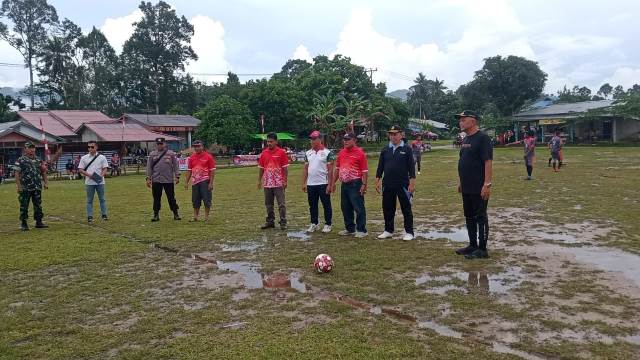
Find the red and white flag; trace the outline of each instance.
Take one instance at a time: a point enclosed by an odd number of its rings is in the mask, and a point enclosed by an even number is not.
[[[50,152],[46,138],[45,132],[42,120],[42,118],[39,118],[39,121],[41,129],[41,141],[44,145],[45,151],[45,155],[48,161],[50,160]]]

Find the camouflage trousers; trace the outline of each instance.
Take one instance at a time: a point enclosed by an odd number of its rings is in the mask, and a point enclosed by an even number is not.
[[[19,193],[20,213],[20,220],[24,221],[28,220],[28,211],[29,205],[30,199],[33,203],[34,217],[35,221],[41,221],[43,217],[42,203],[42,199],[41,190],[35,190],[33,191],[22,191]]]

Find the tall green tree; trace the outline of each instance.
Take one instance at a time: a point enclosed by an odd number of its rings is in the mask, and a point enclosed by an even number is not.
[[[613,99],[618,99],[622,97],[625,93],[625,92],[624,88],[620,85],[617,85],[613,90],[612,95]]]
[[[82,108],[82,97],[84,90],[84,71],[79,54],[78,42],[82,35],[81,28],[66,18],[52,31],[50,36],[39,51],[37,69],[40,80],[37,87],[40,97],[48,99],[46,106],[50,108],[61,106],[65,108]]]
[[[251,134],[257,133],[257,121],[251,118],[251,114],[247,106],[228,96],[224,95],[208,103],[204,108],[197,112],[196,116],[201,122],[196,132],[196,136],[210,144],[215,144],[225,145],[235,149],[247,146],[251,141]]]
[[[606,99],[612,93],[613,89],[613,87],[608,83],[604,83],[599,89],[597,93],[597,94],[602,96]]]
[[[14,98],[9,95],[4,95],[0,93],[0,122],[6,122],[13,121],[17,120],[17,113],[12,110],[11,106],[15,106],[19,109],[25,108],[25,105],[22,103],[20,98]]]
[[[20,52],[23,57],[25,65],[28,69],[30,78],[29,93],[32,107],[35,103],[33,73],[34,67],[34,61],[43,45],[46,43],[47,36],[51,28],[57,24],[58,20],[56,9],[45,0],[4,0],[0,9],[0,17],[5,18],[13,25],[11,32],[5,23],[0,23],[0,37],[6,41],[13,47]]]
[[[523,106],[526,101],[537,97],[542,94],[547,78],[547,74],[541,70],[537,62],[522,57],[514,56],[503,57],[498,55],[493,57],[486,58],[483,67],[474,74],[473,87],[478,90],[486,93],[489,101],[494,104],[502,116],[511,116]]]
[[[82,62],[84,67],[84,81],[86,85],[85,89],[87,96],[88,107],[95,110],[102,111],[106,113],[113,114],[118,106],[118,82],[116,77],[118,70],[118,59],[115,51],[103,33],[94,27],[89,33],[78,40],[77,45],[81,53]]]
[[[123,63],[127,68],[125,74],[129,79],[129,84],[132,88],[128,94],[134,101],[143,106],[153,105],[157,114],[167,110],[163,107],[170,105],[163,101],[170,96],[171,87],[176,81],[176,73],[184,71],[186,62],[199,59],[190,44],[194,29],[184,16],[179,17],[167,2],[160,1],[156,4],[142,1],[139,7],[143,14],[143,18],[135,24],[135,29],[130,39],[125,42],[122,55],[124,59]]]

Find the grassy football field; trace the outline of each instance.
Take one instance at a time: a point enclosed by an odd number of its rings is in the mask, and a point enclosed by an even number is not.
[[[306,195],[301,190],[301,165],[291,165],[287,202],[289,231],[259,229],[265,218],[262,192],[256,189],[257,168],[219,169],[216,178],[211,222],[190,223],[190,191],[176,187],[183,221],[173,221],[164,198],[160,222],[150,223],[152,198],[142,175],[107,179],[106,191],[110,220],[86,224],[84,184],[80,181],[52,181],[43,196],[47,230],[19,231],[17,195],[13,184],[0,184],[0,359],[77,359],[100,358],[147,359],[275,358],[378,359],[434,358],[445,359],[527,359],[640,358],[640,149],[631,147],[570,147],[565,149],[566,167],[554,174],[547,166],[547,151],[539,148],[533,182],[523,180],[525,172],[520,149],[495,149],[493,192],[490,204],[490,259],[472,262],[454,254],[454,249],[465,245],[464,221],[457,185],[457,151],[440,148],[424,155],[422,174],[418,177],[413,209],[418,238],[410,243],[395,239],[379,240],[375,237],[383,230],[381,200],[372,186],[366,196],[369,237],[364,239],[338,237],[337,232],[344,229],[338,194],[333,194],[334,228],[332,234],[302,234],[309,222]],[[332,273],[317,274],[311,264],[318,253],[329,253],[336,261]],[[370,158],[371,184],[377,159]],[[402,229],[401,215],[397,216],[396,229]]]

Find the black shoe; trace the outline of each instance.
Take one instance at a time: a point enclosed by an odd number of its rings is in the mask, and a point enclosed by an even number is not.
[[[44,228],[48,228],[49,226],[45,224],[41,221],[37,221],[35,227],[36,228],[40,228],[40,229]]]
[[[455,250],[456,254],[461,255],[466,255],[471,253],[478,249],[478,247],[476,246],[469,245],[466,247]]]
[[[259,228],[263,230],[265,229],[274,228],[275,228],[275,227],[274,223],[270,223],[268,222],[264,224]]]
[[[108,221],[108,216],[106,215],[102,215],[102,220],[104,221]]]
[[[287,228],[287,224],[280,224],[280,229],[283,230],[287,230],[288,226]]]
[[[489,258],[489,255],[487,250],[477,249],[476,250],[469,254],[466,254],[465,257],[467,259],[480,259]]]
[[[94,217],[90,216],[87,218],[88,223],[91,224],[93,223],[93,218]]]
[[[159,218],[159,214],[157,213],[156,212],[151,220],[151,222],[156,222],[160,220]]]
[[[26,221],[22,221],[21,224],[21,231],[29,231],[29,227],[27,222]]]
[[[181,220],[181,218],[178,212],[174,212],[174,220]]]

